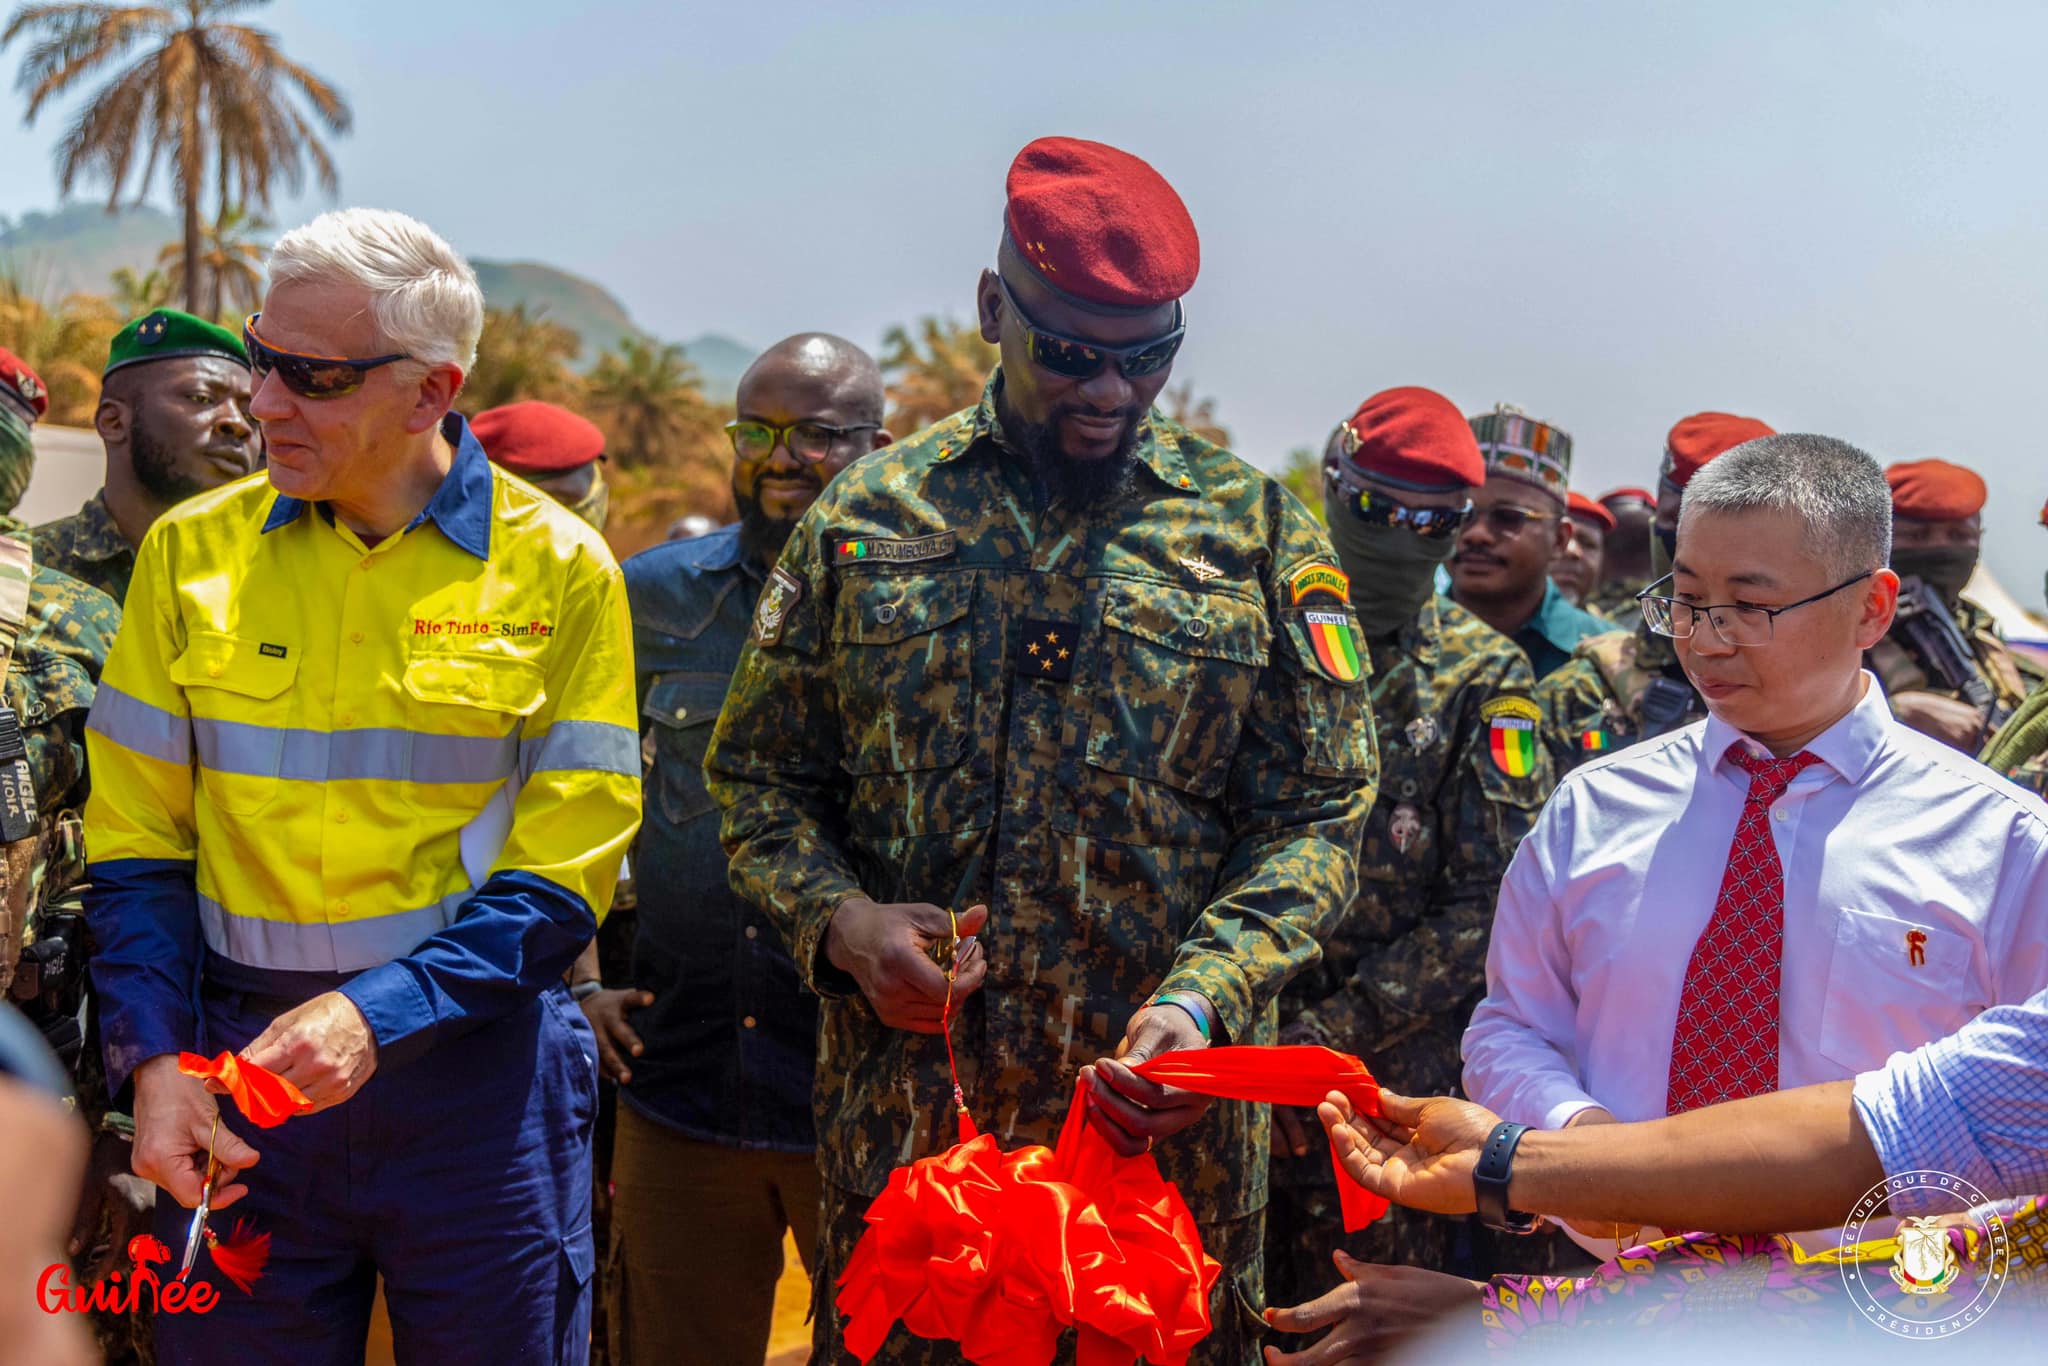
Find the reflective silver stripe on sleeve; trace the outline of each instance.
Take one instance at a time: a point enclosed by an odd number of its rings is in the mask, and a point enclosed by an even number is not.
[[[433,905],[404,912],[319,923],[284,922],[234,914],[217,901],[203,894],[197,896],[202,928],[209,949],[245,966],[289,971],[350,972],[374,967],[408,954],[422,942],[454,922],[459,908],[476,893],[466,888]]]
[[[535,773],[550,771],[590,771],[636,776],[640,773],[640,738],[633,729],[611,723],[591,721],[556,721],[544,736],[519,743],[519,771],[522,782],[530,779]]]
[[[171,764],[189,764],[192,757],[193,737],[187,718],[151,705],[103,682],[98,687],[88,720],[88,729],[133,752]]]

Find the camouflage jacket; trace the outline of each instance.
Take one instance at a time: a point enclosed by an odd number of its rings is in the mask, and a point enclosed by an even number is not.
[[[9,888],[20,917],[78,881],[83,875],[84,853],[78,817],[87,792],[84,728],[102,667],[119,624],[120,609],[102,593],[37,563],[31,580],[27,618],[6,669],[3,701],[19,717],[39,813],[39,829],[25,889]],[[14,930],[23,938],[9,943],[7,961],[0,964],[0,981],[11,975],[14,955],[31,940],[32,924]],[[20,523],[0,517],[0,535],[21,533]]]
[[[1558,778],[1584,760],[1706,717],[1705,706],[1683,673],[1670,639],[1650,632],[1644,623],[1631,632],[1613,632],[1580,642],[1570,662],[1537,683],[1535,697],[1543,713],[1542,738]],[[1659,727],[1645,714],[1647,708],[1666,713]],[[1653,683],[1659,695],[1650,700]]]
[[[2009,650],[1989,612],[1967,598],[1960,598],[1950,605],[1957,625],[1971,644],[1979,676],[1990,686],[1999,709],[2017,709],[2031,687],[2048,677],[2035,663]],[[1960,699],[1960,691],[1939,687],[1930,675],[1931,670],[1896,626],[1868,652],[1867,661],[1890,698],[1904,692],[1920,691]]]
[[[35,527],[32,533],[37,562],[94,588],[112,598],[117,607],[124,602],[135,567],[135,551],[121,534],[112,517],[101,488],[75,514]]]
[[[1584,604],[1585,609],[1625,630],[1630,629],[1640,620],[1640,609],[1635,596],[1648,585],[1648,579],[1605,583],[1596,588]]]
[[[1523,651],[1462,608],[1440,597],[1393,635],[1371,642],[1373,718],[1382,765],[1378,793],[1360,849],[1358,898],[1345,922],[1325,945],[1324,960],[1291,983],[1280,1008],[1284,1038],[1357,1052],[1391,1086],[1410,1094],[1444,1094],[1456,1088],[1460,1072],[1460,1039],[1485,986],[1485,957],[1499,881],[1554,783],[1548,756],[1536,745],[1526,766],[1492,744],[1495,726],[1532,716],[1535,681]]]
[[[1980,760],[2028,790],[2048,799],[2048,682],[2039,682],[2022,705],[1989,742],[1980,756]]]
[[[945,1044],[938,1036],[888,1030],[822,953],[828,920],[846,898],[988,907],[986,982],[953,1025],[968,1107],[1006,1145],[1054,1139],[1081,1066],[1116,1049],[1131,1015],[1162,988],[1202,992],[1230,1041],[1272,1042],[1276,998],[1287,979],[1309,965],[1355,895],[1355,856],[1377,775],[1363,644],[1326,536],[1295,498],[1262,472],[1154,412],[1141,430],[1133,491],[1095,507],[1037,506],[1033,482],[1005,445],[995,409],[999,370],[977,405],[861,460],[834,479],[803,519],[768,582],[705,762],[736,889],[776,921],[806,982],[823,998],[815,1091],[820,1167],[833,1184],[876,1195],[892,1169],[955,1141]],[[1161,1165],[1202,1221],[1233,1218],[1265,1203],[1266,1107],[1220,1102],[1193,1128],[1158,1146]]]

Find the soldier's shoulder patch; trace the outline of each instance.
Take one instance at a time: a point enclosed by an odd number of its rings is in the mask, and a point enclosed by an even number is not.
[[[908,563],[942,558],[952,555],[957,547],[956,533],[949,530],[912,538],[887,538],[856,536],[835,537],[830,541],[831,563],[835,566],[864,561],[883,563]]]
[[[1348,602],[1348,576],[1335,566],[1326,562],[1316,561],[1304,565],[1292,572],[1287,579],[1291,605],[1300,606],[1305,599],[1319,594],[1328,596],[1339,602]]]
[[[1529,777],[1536,769],[1536,728],[1542,717],[1541,709],[1529,698],[1504,693],[1483,704],[1479,712],[1489,727],[1488,743],[1491,760],[1497,769],[1511,778]]]
[[[788,613],[802,598],[804,587],[802,580],[778,564],[772,571],[757,604],[754,625],[755,640],[761,646],[772,646],[779,642]]]
[[[1342,610],[1306,610],[1299,615],[1298,625],[1308,647],[1304,654],[1304,662],[1316,672],[1336,682],[1348,684],[1356,682],[1365,674],[1364,653],[1350,613]]]

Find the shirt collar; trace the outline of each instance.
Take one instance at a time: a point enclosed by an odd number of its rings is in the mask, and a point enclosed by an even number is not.
[[[109,560],[132,551],[113,519],[102,488],[81,507],[81,531],[74,548],[80,558],[93,562]]]
[[[1394,637],[1396,646],[1426,666],[1433,666],[1436,662],[1441,631],[1442,599],[1433,593],[1425,602],[1423,608],[1412,618],[1401,625]]]
[[[1535,631],[1554,646],[1569,653],[1583,635],[1576,620],[1577,612],[1553,582],[1546,578],[1544,595],[1536,611],[1523,629]]]
[[[1803,748],[1853,785],[1862,782],[1876,765],[1896,724],[1881,685],[1868,670],[1860,671],[1865,682],[1863,696],[1843,717]],[[1710,713],[1703,736],[1705,752],[1717,772],[1733,769],[1727,755],[1731,747],[1739,743],[1760,756],[1769,754],[1759,743]]]
[[[1194,492],[1194,485],[1174,427],[1154,408],[1140,424],[1134,458],[1172,492]],[[1004,436],[997,406],[1003,375],[999,364],[986,382],[972,421],[972,438],[986,437],[1005,450],[1013,451],[1017,448]]]
[[[463,417],[451,412],[443,418],[441,432],[456,450],[450,470],[418,516],[404,530],[409,531],[426,521],[432,520],[448,540],[484,562],[490,559],[492,514],[494,503],[494,479],[488,459]],[[296,521],[308,506],[306,501],[281,494],[277,496],[261,529],[265,534]]]

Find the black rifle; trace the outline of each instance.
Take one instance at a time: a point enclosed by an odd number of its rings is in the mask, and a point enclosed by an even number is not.
[[[1978,738],[1997,729],[2009,716],[2012,708],[1999,705],[1997,694],[1978,669],[1973,648],[1939,592],[1916,576],[1902,579],[1894,627],[1917,661],[1940,688],[1957,694],[1987,717]]]
[[[1659,673],[1648,681],[1637,705],[1642,724],[1639,739],[1654,738],[1687,723],[1700,705],[1698,695],[1689,684]]]

